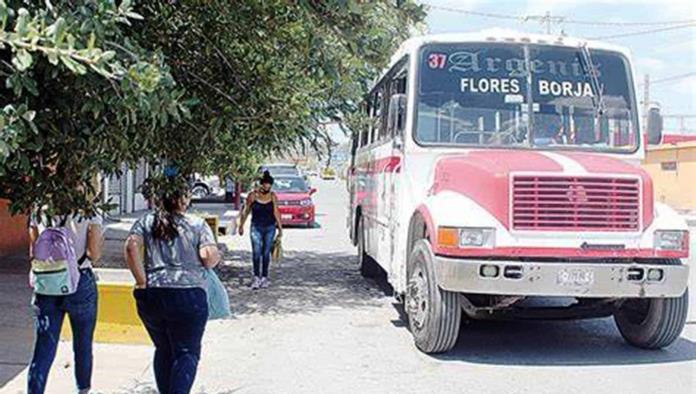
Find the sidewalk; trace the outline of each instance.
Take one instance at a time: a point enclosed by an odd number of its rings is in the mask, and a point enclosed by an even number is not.
[[[27,371],[33,345],[33,324],[28,304],[32,294],[26,283],[26,273],[29,267],[23,267],[21,273],[0,275],[0,308],[11,313],[0,316],[0,338],[15,338],[15,342],[3,341],[0,345],[0,393],[17,394],[26,393]],[[94,343],[94,358],[99,361],[94,370],[93,381],[94,393],[139,394],[156,394],[152,367],[153,347],[146,345],[133,345]],[[226,357],[226,351],[218,355],[218,360],[212,361],[208,357],[219,345],[221,335],[231,330],[236,332],[240,319],[249,320],[253,315],[238,315],[229,320],[209,322],[204,339],[205,357],[201,362],[200,375],[208,377],[196,385],[195,393],[222,393],[228,384],[225,375],[203,373],[203,370],[216,371],[230,367],[224,362],[217,364]],[[240,298],[234,295],[238,292],[246,292],[248,288],[237,285],[236,280],[241,280],[244,275],[238,267],[248,265],[248,251],[243,251],[247,238],[224,236],[220,241],[226,250],[235,250],[225,255],[225,272],[234,277],[236,282],[228,281],[232,300],[236,302],[232,309],[241,314],[245,303],[240,303]],[[74,393],[74,366],[71,342],[60,341],[57,353],[49,379],[47,393]],[[107,242],[100,266],[123,264],[122,247],[130,227],[140,215],[127,215],[105,224]],[[244,324],[253,332],[255,323]],[[215,386],[214,391],[210,391],[212,382]]]
[[[141,211],[133,213],[117,216],[105,221],[105,242],[103,255],[98,267],[111,268],[126,268],[123,259],[123,245],[133,225],[138,219],[144,215],[146,211]],[[220,217],[220,232],[233,235],[236,231],[239,212],[232,209],[232,204],[208,203],[194,203],[189,209],[189,213],[194,214],[199,214],[214,215]]]
[[[29,262],[25,253],[0,257],[0,327],[0,392],[20,393],[25,391],[26,368],[31,356],[33,345],[33,323],[30,306],[32,292],[28,285]],[[117,392],[124,383],[135,384],[134,380],[149,368],[152,350],[149,346],[135,346],[96,344],[95,357],[100,360],[100,370],[109,372],[104,380],[99,379],[100,392]],[[123,245],[132,226],[145,212],[141,211],[133,214],[117,216],[105,221],[105,242],[103,256],[97,266],[99,268],[126,268],[123,256]],[[73,392],[72,376],[71,343],[61,342],[57,357],[54,365],[62,367],[52,369],[52,392]],[[236,226],[237,211],[232,210],[230,204],[196,204],[190,209],[190,213],[202,213],[220,216],[220,225],[228,232],[234,233]],[[119,382],[111,386],[109,382]]]
[[[31,356],[33,345],[33,321],[31,316],[30,303],[32,293],[28,283],[28,276],[29,268],[27,255],[22,254],[0,257],[0,312],[0,349],[0,388],[24,370]]]
[[[220,217],[220,229],[225,232],[233,232],[236,228],[236,222],[239,215],[239,211],[233,209],[233,204],[213,203],[194,203],[188,208],[188,213],[193,214],[197,214],[214,215]],[[132,225],[148,211],[143,210],[128,214],[114,216],[105,221],[105,238],[115,240],[125,240]]]

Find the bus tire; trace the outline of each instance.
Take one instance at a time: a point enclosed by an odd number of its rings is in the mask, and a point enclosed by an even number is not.
[[[358,227],[357,231],[358,241],[358,262],[361,276],[368,278],[373,278],[379,275],[380,269],[374,258],[370,257],[366,250],[365,243],[364,218],[361,216],[358,220]]]
[[[685,325],[688,311],[688,288],[682,296],[674,298],[646,298],[626,300],[614,314],[614,320],[623,338],[631,345],[645,349],[660,349],[670,345],[679,337]]]
[[[447,352],[455,346],[458,337],[462,312],[457,293],[444,290],[437,285],[433,266],[433,255],[427,240],[421,239],[416,242],[409,257],[408,266],[408,283],[405,298],[405,309],[408,315],[409,328],[413,336],[416,347],[425,353],[429,354]]]

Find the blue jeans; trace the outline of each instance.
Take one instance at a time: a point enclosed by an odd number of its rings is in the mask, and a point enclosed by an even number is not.
[[[252,224],[250,233],[252,244],[252,249],[253,271],[255,277],[268,277],[268,271],[274,239],[275,239],[276,229],[275,225],[265,226],[257,226]]]
[[[28,373],[28,394],[39,394],[44,393],[50,368],[55,357],[65,314],[68,314],[73,336],[73,346],[75,370],[75,374],[78,390],[90,389],[91,381],[93,358],[92,350],[93,336],[96,324],[98,292],[94,275],[92,271],[88,269],[81,271],[78,287],[75,293],[65,296],[56,296],[36,295],[34,302],[36,336],[33,356]]]
[[[156,383],[160,394],[189,393],[194,382],[201,353],[201,343],[208,316],[208,307],[206,291],[201,288],[148,288],[134,290],[138,313],[155,347],[154,361],[153,365]]]

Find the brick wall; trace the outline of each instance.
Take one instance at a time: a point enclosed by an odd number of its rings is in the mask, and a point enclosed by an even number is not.
[[[0,256],[15,254],[24,251],[28,246],[27,217],[22,215],[10,216],[8,209],[8,201],[0,199]]]

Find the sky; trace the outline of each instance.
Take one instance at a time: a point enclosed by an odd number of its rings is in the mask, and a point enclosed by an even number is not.
[[[649,34],[610,38],[602,40],[626,47],[631,51],[636,83],[641,83],[646,73],[654,81],[669,77],[692,73],[689,77],[651,84],[650,95],[651,101],[658,101],[661,105],[663,114],[687,114],[695,117],[684,121],[689,133],[696,134],[696,0],[487,0],[416,0],[422,4],[431,4],[426,21],[428,33],[443,33],[468,32],[491,28],[505,28],[534,33],[544,33],[546,28],[537,21],[524,22],[518,19],[506,19],[487,17],[446,10],[437,7],[451,8],[479,13],[501,14],[520,17],[542,15],[549,11],[552,16],[564,17],[569,20],[617,23],[680,21],[687,21],[692,27],[655,32]],[[557,33],[563,31],[569,36],[586,38],[660,29],[680,25],[591,26],[567,23],[552,25],[552,32]],[[665,131],[681,129],[678,119],[665,119]],[[642,86],[637,89],[638,101],[642,100]]]

